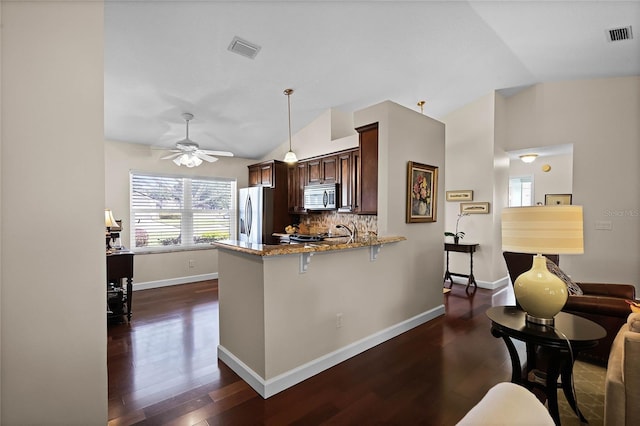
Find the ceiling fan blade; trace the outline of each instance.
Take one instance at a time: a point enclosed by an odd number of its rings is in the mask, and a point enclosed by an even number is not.
[[[200,152],[210,155],[217,156],[233,157],[234,155],[232,152],[226,151],[203,150],[202,150],[201,148]]]
[[[177,153],[168,155],[160,158],[163,160],[168,159],[172,159],[177,157],[183,154],[181,153],[183,152],[179,151]],[[177,152],[175,150],[171,152]]]
[[[199,150],[194,153],[194,155],[197,157],[208,162],[212,163],[219,160],[218,159],[218,158],[208,155],[201,150]]]

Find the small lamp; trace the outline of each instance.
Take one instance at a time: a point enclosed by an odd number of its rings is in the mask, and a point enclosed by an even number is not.
[[[534,254],[532,268],[519,276],[514,284],[515,297],[522,308],[527,313],[526,318],[528,322],[539,324],[553,324],[553,318],[564,306],[568,297],[568,292],[565,283],[547,269],[546,258],[540,253],[567,254],[580,254],[584,253],[583,232],[583,215],[582,206],[565,205],[505,208],[502,213],[502,250]]]
[[[110,241],[112,237],[111,232],[111,228],[114,228],[119,227],[110,209],[105,209],[105,216],[106,238],[106,249],[109,250],[112,248],[110,244]]]

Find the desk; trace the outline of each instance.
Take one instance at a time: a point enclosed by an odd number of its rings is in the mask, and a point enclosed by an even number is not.
[[[544,389],[548,404],[549,411],[556,424],[560,424],[557,399],[558,377],[561,377],[562,388],[567,401],[582,422],[587,422],[576,405],[572,387],[572,372],[574,359],[580,351],[594,347],[598,344],[598,340],[606,336],[605,328],[583,317],[563,312],[556,315],[554,326],[528,324],[525,319],[525,312],[514,306],[497,306],[487,310],[487,315],[492,321],[491,333],[494,337],[503,339],[509,352],[512,365],[512,382],[522,385],[530,389],[534,387],[540,387]],[[549,351],[548,365],[545,371],[547,380],[543,383],[529,379],[535,377],[531,374],[536,368],[536,360],[537,346]],[[525,342],[527,346],[527,359],[526,366],[523,370],[518,353],[511,338]],[[568,342],[571,346],[570,353]]]
[[[125,249],[106,254],[107,277],[107,285],[114,284],[114,288],[120,288],[124,293],[122,302],[126,304],[126,311],[127,321],[130,322],[132,313],[131,309],[132,303],[132,290],[133,268],[133,263],[134,253]],[[126,280],[126,286],[123,286],[123,280]],[[119,315],[115,310],[114,315]]]
[[[473,254],[476,250],[479,244],[475,243],[460,243],[458,244],[444,243],[444,249],[446,253],[446,270],[443,282],[443,287],[447,280],[451,281],[450,289],[453,284],[452,276],[455,276],[468,278],[466,290],[468,290],[471,284],[477,288],[477,284],[473,272]],[[450,272],[449,267],[449,252],[454,252],[469,253],[470,259],[470,270],[469,274],[463,274]]]

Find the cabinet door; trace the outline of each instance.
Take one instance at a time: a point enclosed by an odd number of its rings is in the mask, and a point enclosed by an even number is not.
[[[304,204],[304,187],[307,181],[306,175],[307,169],[307,165],[303,162],[299,162],[295,166],[289,167],[288,172],[289,191],[288,198],[289,213],[305,213]]]
[[[249,186],[260,186],[261,184],[261,170],[260,166],[249,166]]]
[[[337,183],[339,183],[339,194],[340,192],[338,210],[342,212],[352,212],[354,208],[353,197],[353,184],[354,180],[353,171],[353,161],[354,157],[352,151],[342,153],[337,156]]]
[[[323,184],[331,184],[337,182],[337,155],[331,155],[329,156],[321,158],[321,179]]]
[[[359,133],[360,157],[360,203],[358,212],[364,214],[377,214],[378,170],[378,122],[356,129]]]
[[[321,159],[314,159],[306,161],[306,172],[307,184],[318,184],[322,183],[321,164]]]
[[[262,186],[272,187],[274,184],[273,174],[274,170],[273,164],[266,164],[261,167],[260,172],[260,181]]]

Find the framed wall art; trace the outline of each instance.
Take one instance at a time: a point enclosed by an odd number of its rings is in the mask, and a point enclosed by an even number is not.
[[[572,194],[545,194],[545,205],[572,205]]]
[[[408,161],[407,184],[406,223],[427,222],[435,222],[437,219],[437,193],[438,171],[438,167]]]
[[[469,203],[460,203],[460,213],[477,214],[486,214],[490,213],[490,202],[471,202]]]
[[[446,191],[446,201],[473,201],[473,190],[455,190],[453,191]]]

